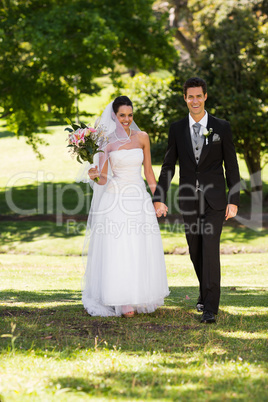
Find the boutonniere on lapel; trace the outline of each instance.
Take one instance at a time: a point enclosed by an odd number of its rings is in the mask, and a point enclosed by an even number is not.
[[[203,132],[203,134],[206,139],[206,146],[208,143],[208,139],[209,135],[211,135],[213,131],[213,128],[209,128],[209,130],[208,130],[205,128]]]

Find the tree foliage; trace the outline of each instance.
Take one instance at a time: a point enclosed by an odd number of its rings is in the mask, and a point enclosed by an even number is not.
[[[268,26],[264,26],[261,19],[255,18],[250,9],[234,9],[228,15],[217,27],[207,26],[206,32],[207,48],[201,53],[200,64],[202,75],[207,81],[209,88],[208,105],[214,109],[216,115],[229,120],[233,130],[237,151],[244,156],[250,173],[261,171],[261,160],[267,150],[268,136],[267,126],[268,72],[267,58],[268,54]]]
[[[168,109],[168,104],[169,100],[172,95],[172,92],[170,88],[172,77],[168,78],[161,78],[151,75],[139,74],[132,78],[127,80],[124,87],[124,92],[132,99],[135,116],[135,120],[142,131],[147,131],[153,143],[161,142],[166,136],[167,130],[170,123],[171,115],[169,112],[175,112]]]
[[[190,58],[192,62],[196,61],[202,48],[207,46],[205,36],[207,26],[216,26],[224,20],[231,10],[235,8],[242,9],[250,9],[255,14],[267,15],[268,11],[268,0],[179,0],[155,0],[154,8],[160,13],[169,13],[169,27],[173,30],[174,36],[177,40],[178,46],[183,53],[185,58]]]
[[[175,52],[165,31],[163,17],[156,19],[152,11],[152,0],[133,0],[130,7],[129,1],[121,0],[115,3],[114,0],[43,0],[1,0],[0,5],[0,73],[1,117],[6,119],[8,124],[17,135],[26,135],[29,142],[35,146],[37,139],[35,135],[39,127],[44,127],[49,116],[59,117],[73,114],[74,84],[78,89],[78,96],[82,93],[92,94],[98,90],[93,79],[103,74],[116,74],[117,65],[123,65],[128,68],[148,71],[153,68],[166,67],[175,56]]]
[[[235,8],[223,19],[216,25],[207,24],[203,40],[208,45],[200,51],[195,65],[188,63],[179,66],[175,72],[174,79],[164,82],[151,77],[141,79],[137,78],[133,81],[130,93],[133,97],[135,104],[135,113],[144,129],[149,131],[152,143],[160,142],[164,143],[170,122],[185,116],[187,110],[183,98],[183,82],[191,76],[198,75],[204,78],[208,85],[208,98],[206,105],[209,111],[219,117],[230,121],[232,127],[236,149],[245,159],[250,174],[261,171],[261,163],[267,151],[268,136],[267,125],[268,71],[267,59],[268,53],[268,27],[261,15],[257,16],[249,9]]]
[[[189,77],[198,75],[206,79],[208,86],[208,92],[207,109],[218,117],[229,120],[232,127],[236,149],[245,159],[250,174],[261,171],[268,141],[266,122],[267,118],[268,74],[267,58],[268,54],[268,34],[267,1],[249,0],[240,1],[206,0],[201,2],[196,0],[170,0],[169,4],[173,7],[171,13],[175,13],[180,20],[171,19],[172,25],[176,24],[180,34],[185,36],[180,45],[190,54],[187,62],[184,57],[174,73],[174,79],[171,83],[170,90],[163,89],[162,98],[168,97],[164,101],[166,108],[163,119],[165,123],[163,127],[157,126],[158,120],[154,117],[159,114],[159,110],[151,108],[150,113],[156,127],[152,131],[152,140],[154,143],[157,139],[154,133],[160,132],[163,139],[168,130],[166,120],[172,121],[183,117],[186,111],[183,97],[182,84]],[[150,99],[155,96],[143,90],[141,105],[153,104]],[[140,114],[145,122],[145,112],[137,106]],[[166,8],[167,2],[158,2],[159,8],[163,3]],[[147,105],[144,110],[148,109]]]

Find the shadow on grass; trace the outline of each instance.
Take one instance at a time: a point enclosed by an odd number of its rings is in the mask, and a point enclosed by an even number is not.
[[[25,179],[30,178],[34,182],[31,184],[19,186],[19,180],[22,180],[22,171],[14,184],[14,177],[11,182],[7,183],[7,191],[3,187],[0,192],[0,208],[1,214],[7,214],[14,213],[12,205],[7,204],[6,196],[12,199],[14,205],[22,210],[26,210],[38,209],[38,196],[39,198],[39,212],[31,212],[31,214],[47,214],[49,209],[50,214],[58,213],[57,208],[62,199],[63,208],[70,209],[74,209],[78,204],[78,197],[84,197],[83,207],[75,213],[83,214],[88,213],[92,191],[88,184],[80,183],[73,183],[59,182],[55,183],[47,182],[37,183],[38,177],[36,172],[32,172],[32,175],[29,177],[29,172],[25,172]],[[169,214],[175,215],[180,213],[178,206],[178,184],[172,183],[168,192],[167,200],[167,204],[169,208]],[[239,214],[251,214],[250,204],[251,200],[250,196],[242,192],[241,195],[241,205],[239,209]],[[264,199],[268,192],[268,184],[263,183],[264,190]],[[43,175],[45,178],[47,172],[41,172]],[[148,184],[146,189],[149,190]],[[40,181],[40,172],[39,179]]]
[[[250,400],[252,396],[261,393],[265,384],[265,379],[259,379],[244,377],[235,382],[235,393],[230,386],[230,378],[218,378],[213,382],[194,371],[196,365],[189,363],[185,369],[185,363],[180,366],[176,366],[177,372],[161,373],[153,371],[151,365],[148,369],[120,371],[113,369],[109,372],[97,373],[91,381],[86,377],[59,377],[55,379],[51,379],[52,384],[75,394],[81,395],[82,393],[87,395],[120,399],[124,397],[130,400],[157,400],[185,401],[203,400],[225,400],[227,392],[234,397],[239,395],[238,400]],[[159,361],[159,367],[163,366],[163,362]]]
[[[23,291],[13,290],[13,289],[0,291],[0,298],[3,303],[23,303],[27,305],[27,303],[52,303],[66,301],[81,301],[81,291],[67,290],[68,289],[58,290]],[[267,307],[267,300],[266,298],[267,290],[262,288],[246,289],[241,289],[238,287],[234,289],[229,287],[222,287],[222,294],[220,303],[221,307],[228,306],[248,308],[253,306],[257,308],[262,307]],[[174,287],[170,286],[170,295],[165,298],[165,306],[170,307],[181,307],[190,308],[195,307],[195,305],[198,293],[198,288],[189,286],[185,287]],[[189,299],[186,299],[186,294]]]
[[[227,306],[244,307],[244,308],[253,306],[257,308],[262,307],[267,307],[267,301],[265,297],[267,294],[267,289],[256,288],[252,289],[241,289],[238,287],[233,290],[229,287],[221,287],[221,295],[220,306],[222,307]],[[194,307],[197,300],[198,292],[198,288],[189,286],[185,287],[169,287],[171,292],[169,296],[165,299],[165,306],[173,306],[177,305],[181,303],[186,306],[190,306]],[[186,294],[191,300],[185,300]]]
[[[251,210],[251,203],[250,182],[249,180],[245,180],[246,187],[250,191],[247,193],[243,191],[240,192],[240,199],[239,214],[249,214],[250,216]],[[167,204],[169,207],[169,213],[172,214],[176,214],[178,211],[178,185],[173,183],[172,182],[168,192],[167,199]],[[264,211],[262,212],[267,212],[268,210],[267,195],[268,197],[268,183],[264,182],[263,183],[263,196],[264,204],[263,202]],[[226,192],[227,194],[228,190],[226,187]]]
[[[16,136],[14,132],[8,131],[7,130],[5,131],[0,130],[0,139],[3,138],[14,137]]]
[[[49,238],[64,239],[73,238],[77,236],[85,235],[87,220],[80,221],[76,221],[70,218],[70,222],[64,223],[58,227],[55,222],[45,221],[8,221],[0,222],[0,234],[1,232],[0,246],[4,247],[6,252],[7,245],[11,250],[14,246],[16,249],[16,244],[30,243],[38,239],[43,239],[49,236]],[[27,253],[27,244],[25,244],[25,250]]]
[[[9,290],[1,292],[2,307],[0,309],[0,334],[10,333],[11,322],[16,323],[16,330],[20,333],[16,343],[16,347],[23,350],[28,350],[34,346],[37,354],[43,355],[50,351],[52,357],[56,350],[70,357],[82,350],[96,348],[96,339],[98,339],[98,348],[121,348],[123,352],[142,354],[146,351],[157,351],[167,353],[190,353],[199,352],[201,348],[206,348],[207,342],[212,342],[214,347],[207,351],[207,358],[215,358],[215,354],[220,347],[219,359],[236,356],[243,352],[250,360],[254,360],[262,348],[265,356],[265,340],[263,336],[268,327],[267,316],[260,310],[267,306],[267,292],[261,289],[240,290],[232,291],[228,288],[223,288],[221,304],[222,309],[219,313],[216,325],[207,326],[200,323],[200,315],[195,310],[195,306],[198,289],[194,287],[171,287],[171,294],[167,299],[164,307],[157,309],[154,313],[137,315],[132,319],[127,319],[120,317],[90,317],[83,308],[81,301],[81,291],[61,290],[32,292]],[[10,346],[10,339],[3,338],[0,349],[4,352]],[[246,309],[243,314],[241,310],[234,313],[228,312],[228,307],[234,307]],[[249,334],[248,340],[243,338],[243,333]],[[185,300],[185,294],[190,295],[190,300]],[[250,314],[245,314],[250,306]],[[47,303],[54,303],[48,308]],[[17,306],[11,305],[18,302]],[[249,335],[254,333],[253,338]],[[237,334],[232,337],[233,332]]]
[[[221,239],[221,245],[227,244],[232,246],[232,243],[238,243],[243,244],[246,246],[249,241],[256,239],[262,239],[266,237],[268,233],[268,230],[256,231],[246,227],[239,227],[236,225],[232,226],[228,223],[224,223],[223,231]],[[162,232],[162,238],[175,238],[178,236],[178,232],[184,236],[184,228],[183,224],[177,222],[173,222],[169,223],[168,218],[165,223],[160,223],[160,229],[166,232]]]
[[[4,291],[0,291],[0,298],[3,302],[10,303],[8,302],[15,303],[26,303],[24,304],[31,303],[52,303],[64,301],[77,301],[81,300],[81,291],[55,290],[29,291],[22,291],[6,290]]]
[[[66,210],[71,211],[77,209],[74,213],[79,214],[87,214],[89,210],[92,194],[92,190],[89,184],[79,183],[69,183],[61,182],[53,183],[47,182],[37,185],[38,175],[37,177],[37,172],[33,172],[30,178],[35,183],[27,185],[8,187],[13,183],[7,183],[7,189],[2,188],[0,192],[0,210],[2,215],[8,214],[31,215],[39,214],[40,215],[62,213]],[[25,178],[29,178],[29,172],[25,172]],[[17,180],[18,180],[15,184],[19,183],[19,179],[22,179],[21,173]],[[43,172],[44,176],[47,172]],[[13,182],[15,178],[11,178]]]
[[[262,239],[266,237],[268,233],[268,229],[264,229],[261,231],[256,231],[249,228],[245,227],[227,226],[229,225],[225,223],[223,227],[223,232],[221,240],[221,245],[227,244],[232,245],[232,242],[236,243],[240,243],[242,246],[244,243],[245,249],[246,247],[248,242],[255,239]]]
[[[69,222],[67,221],[59,225],[57,223],[46,220],[21,220],[8,220],[0,221],[0,228],[1,236],[0,245],[12,247],[14,242],[24,243],[30,243],[36,239],[48,236],[51,238],[70,238],[82,235],[84,235],[86,227],[86,215],[78,216],[69,216]],[[223,232],[221,243],[222,247],[226,244],[231,245],[234,241],[236,245],[240,244],[245,245],[252,240],[259,239],[263,242],[265,237],[267,236],[268,230],[264,230],[260,232],[255,231],[248,228],[233,227],[229,226]],[[160,223],[160,229],[164,231],[162,234],[163,239],[167,238],[176,239],[178,235],[184,236],[184,230],[181,224],[171,225]],[[264,248],[262,245],[261,250]]]

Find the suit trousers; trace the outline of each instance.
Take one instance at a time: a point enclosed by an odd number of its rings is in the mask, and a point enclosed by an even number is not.
[[[204,304],[204,309],[211,311],[215,314],[218,313],[220,294],[220,238],[225,214],[225,210],[218,210],[212,209],[206,200],[203,192],[199,191],[198,192],[193,211],[183,215],[186,237],[189,249],[190,257],[194,266],[199,282],[199,286],[200,292],[198,301]]]

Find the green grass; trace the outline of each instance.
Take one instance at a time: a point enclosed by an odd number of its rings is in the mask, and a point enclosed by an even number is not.
[[[267,400],[267,305],[267,254],[222,256],[222,289],[221,306],[217,324],[212,326],[204,326],[199,323],[200,316],[194,309],[198,291],[196,279],[188,256],[166,256],[171,295],[167,297],[165,306],[150,315],[138,315],[134,319],[89,317],[81,305],[80,282],[83,271],[80,258],[75,256],[43,256],[21,255],[2,255],[0,268],[1,274],[0,334],[12,334],[11,324],[16,325],[13,334],[14,343],[12,348],[12,338],[1,338],[1,369],[0,392],[3,401],[33,401],[128,400],[186,401],[190,400],[205,401],[225,400],[262,401]]]
[[[25,254],[48,255],[54,256],[67,255],[80,256],[84,239],[86,221],[79,221],[71,220],[59,227],[55,222],[43,221],[6,221],[0,222],[0,253]],[[268,252],[268,230],[263,230],[259,232],[243,227],[237,227],[224,225],[221,240],[221,252],[230,254],[260,252]],[[188,252],[186,240],[182,224],[166,224],[162,223],[160,226],[164,250],[165,254],[178,253],[184,253]]]

